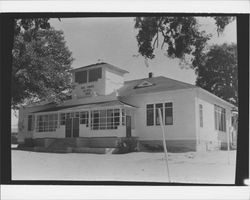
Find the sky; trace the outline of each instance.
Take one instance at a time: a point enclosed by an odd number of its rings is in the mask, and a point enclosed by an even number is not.
[[[148,77],[148,72],[153,72],[153,76],[163,76],[188,83],[195,84],[196,77],[194,71],[189,68],[181,68],[178,59],[171,59],[166,57],[160,48],[156,50],[154,60],[148,60],[149,67],[146,67],[145,60],[142,56],[138,56],[138,48],[136,39],[137,31],[134,27],[134,18],[130,17],[115,17],[109,18],[100,17],[98,18],[61,18],[60,22],[58,18],[50,19],[50,23],[55,29],[64,31],[64,33],[66,44],[71,52],[74,59],[72,66],[74,68],[80,67],[99,62],[99,60],[106,62],[130,72],[124,76],[125,80],[128,80],[144,78]],[[236,21],[235,21],[228,25],[222,34],[218,36],[214,22],[211,18],[203,17],[199,17],[198,19],[201,25],[200,28],[213,35],[212,39],[209,41],[209,45],[236,42]],[[12,127],[16,127],[17,123],[17,118],[12,110]]]

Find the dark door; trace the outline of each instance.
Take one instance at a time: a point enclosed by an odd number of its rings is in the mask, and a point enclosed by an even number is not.
[[[73,137],[79,137],[79,118],[73,118]]]
[[[66,118],[66,122],[65,127],[66,137],[71,137],[72,127],[72,118]]]
[[[126,137],[131,137],[131,116],[126,116]]]
[[[79,137],[79,118],[67,118],[66,121],[65,132],[66,130],[66,137]]]

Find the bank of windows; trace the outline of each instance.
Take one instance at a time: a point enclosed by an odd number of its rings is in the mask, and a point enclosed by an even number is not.
[[[203,108],[202,104],[199,104],[199,117],[200,123],[200,127],[203,127]]]
[[[58,128],[58,114],[47,114],[45,115],[39,115],[37,116],[36,125],[36,131],[39,132],[51,132],[56,131],[56,128]]]
[[[89,115],[89,111],[76,112],[62,113],[60,115],[60,125],[65,125],[66,123],[66,119],[71,117],[78,118],[79,118],[80,124],[85,124],[88,128],[89,124],[89,116],[90,118],[90,126],[91,130],[98,130],[113,129],[117,129],[117,128],[120,124],[120,109],[105,109],[101,110],[96,110],[90,111],[90,117]],[[122,109],[122,119],[121,124],[125,126],[125,111],[126,110]]]
[[[97,81],[97,80],[102,78],[102,68],[94,68],[96,69],[92,69],[83,71],[75,72],[75,82],[81,84],[87,83],[89,82],[93,82]]]
[[[146,114],[147,126],[160,125],[160,118],[158,110],[159,108],[161,112],[161,116],[162,116],[164,120],[164,124],[167,125],[173,125],[173,104],[172,102],[168,102],[166,103],[148,104],[146,106]]]
[[[215,130],[222,131],[222,132],[226,132],[226,112],[225,108],[219,107],[221,106],[214,105],[214,109],[215,123]]]
[[[66,123],[66,119],[71,118],[79,118],[79,123],[82,124],[86,124],[87,127],[88,125],[88,118],[89,116],[88,111],[83,111],[81,112],[74,112],[60,113],[60,125],[65,125]]]
[[[107,109],[103,110],[95,110],[91,111],[91,129],[94,130],[98,130],[113,129],[117,129],[120,124],[120,109]],[[122,120],[121,124],[124,125],[125,125],[125,112],[123,108],[122,111]]]

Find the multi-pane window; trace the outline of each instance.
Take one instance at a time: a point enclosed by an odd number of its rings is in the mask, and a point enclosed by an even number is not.
[[[169,103],[165,103],[165,125],[173,125],[173,103],[171,102],[167,102]]]
[[[160,119],[159,110],[160,108],[161,114],[162,119],[163,117],[163,104],[161,103],[159,103],[155,105],[156,120],[155,123],[156,121],[156,125],[160,125]]]
[[[88,71],[89,73],[89,78],[88,82],[92,82],[96,81],[101,78],[102,78],[102,68],[95,68],[97,69],[92,69]]]
[[[160,109],[162,118],[165,122],[165,125],[172,125],[173,123],[173,105],[170,101],[169,103],[164,103],[166,104],[161,103],[153,104],[147,104],[146,107],[146,116],[147,126],[160,125],[160,121],[159,110]]]
[[[80,84],[85,83],[87,83],[87,71],[78,71],[80,72],[75,72],[75,82]]]
[[[87,127],[88,125],[89,114],[88,111],[83,111],[81,112],[80,113],[80,124],[86,124]]]
[[[107,129],[117,129],[117,128],[120,124],[120,110],[118,109],[108,109],[106,110],[97,110],[91,111],[91,128],[92,130]]]
[[[226,113],[225,109],[216,105],[214,107],[215,123],[215,130],[217,130],[221,131],[226,132]]]
[[[200,103],[199,106],[199,115],[200,123],[200,127],[203,127],[203,107]]]
[[[65,113],[61,113],[60,116],[60,125],[65,125],[66,118],[66,114]]]
[[[34,116],[32,115],[28,115],[28,131],[33,131],[34,129]]]
[[[56,129],[58,126],[58,115],[56,114],[49,114],[45,115],[39,115],[37,116],[36,127],[36,131],[39,132],[47,132],[56,131]]]
[[[146,111],[147,115],[146,113],[147,117],[147,126],[151,126],[154,125],[154,104],[148,104],[146,107]]]

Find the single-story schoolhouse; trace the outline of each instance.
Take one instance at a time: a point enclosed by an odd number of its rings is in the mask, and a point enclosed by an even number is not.
[[[66,143],[67,139],[71,141],[75,141],[74,145],[78,147],[91,147],[90,143],[96,147],[109,147],[118,139],[134,138],[139,144],[140,149],[150,147],[159,147],[162,143],[162,132],[159,117],[158,109],[160,107],[166,132],[166,142],[169,149],[181,149],[197,151],[218,149],[229,141],[231,143],[235,142],[235,138],[232,134],[232,109],[236,107],[229,103],[201,88],[194,85],[175,80],[161,76],[155,77],[150,72],[148,77],[141,79],[128,81],[124,81],[124,74],[129,72],[104,62],[78,68],[72,70],[72,79],[75,86],[70,99],[58,105],[49,102],[24,106],[19,109],[19,121],[18,142],[22,144],[29,140],[36,141],[36,145],[42,145],[47,148],[54,146],[59,146]],[[60,141],[60,144],[55,145],[55,141]]]

